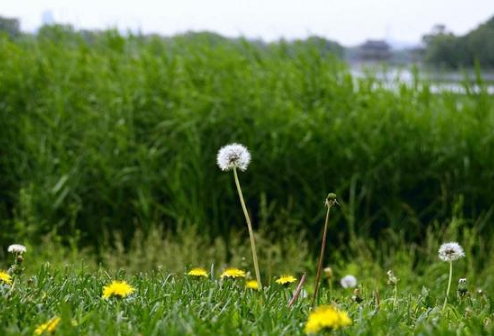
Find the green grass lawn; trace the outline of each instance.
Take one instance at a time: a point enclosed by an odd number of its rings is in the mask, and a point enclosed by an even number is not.
[[[261,291],[245,288],[245,279],[220,279],[221,269],[209,268],[207,278],[196,279],[186,275],[187,270],[173,274],[163,271],[154,271],[130,274],[122,270],[111,272],[104,269],[92,270],[82,263],[63,267],[46,264],[33,273],[29,272],[30,256],[27,252],[24,264],[27,272],[14,278],[12,285],[1,285],[0,335],[32,335],[38,326],[54,318],[62,318],[53,332],[58,335],[296,335],[302,335],[310,312],[310,296],[313,286],[313,277],[309,277],[304,287],[309,296],[301,295],[292,307],[287,306],[297,282],[285,288],[274,281],[278,276],[264,280],[264,287]],[[468,260],[457,261],[459,268],[453,275],[454,280],[447,307],[442,311],[447,281],[448,264],[437,260],[424,273],[401,267],[396,275],[399,279],[395,293],[394,287],[388,284],[384,269],[373,263],[359,263],[358,300],[355,299],[354,289],[341,287],[338,280],[345,274],[337,271],[333,279],[324,279],[318,305],[330,304],[347,313],[353,321],[352,325],[330,333],[344,335],[486,335],[494,333],[491,298],[488,288],[479,294],[478,288],[468,283],[466,295],[460,297],[457,290],[458,279]],[[102,299],[103,287],[114,280],[126,280],[135,291],[123,299],[114,297]],[[295,274],[299,280],[301,274]]]

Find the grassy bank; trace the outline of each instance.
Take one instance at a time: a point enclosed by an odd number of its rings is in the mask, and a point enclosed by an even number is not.
[[[268,275],[267,258],[261,254],[264,287],[260,292],[246,287],[246,280],[254,277],[253,268],[244,261],[249,255],[248,247],[240,244],[231,249],[232,257],[222,263],[219,258],[221,248],[205,248],[196,239],[196,249],[203,251],[199,258],[194,257],[189,243],[181,241],[174,247],[166,240],[157,244],[147,241],[141,249],[137,248],[120,253],[107,249],[108,256],[99,266],[89,256],[79,252],[74,254],[45,242],[43,248],[29,246],[23,257],[24,272],[19,275],[12,274],[12,284],[6,284],[0,279],[0,330],[3,335],[33,335],[38,327],[55,318],[61,319],[54,329],[56,335],[185,335],[303,335],[311,312],[310,301],[313,290],[315,261],[305,255],[301,264],[294,251],[274,260],[272,273]],[[402,244],[400,248],[394,249],[384,242],[377,247],[364,241],[354,242],[359,248],[342,259],[338,252],[330,248],[326,265],[332,266],[332,277],[324,277],[317,306],[331,305],[348,314],[352,324],[329,334],[350,335],[490,335],[493,331],[492,293],[494,289],[493,262],[480,266],[477,262],[477,244],[467,242],[464,246],[466,257],[454,262],[453,283],[448,302],[443,310],[443,305],[448,278],[448,263],[439,260],[437,250],[439,245],[431,234],[421,246]],[[293,274],[298,280],[309,270],[302,294],[292,307],[287,307],[297,282],[284,286],[275,282],[283,274]],[[134,290],[129,296],[102,298],[105,288],[114,280],[126,281]],[[220,277],[226,267],[238,267],[248,272],[246,277],[233,280]],[[358,292],[353,288],[342,288],[339,280],[348,274],[356,275]],[[190,269],[199,266],[205,267],[206,277],[194,278],[186,274]],[[155,247],[175,252],[176,258],[160,256]],[[8,254],[1,263],[4,270],[12,263],[13,256]],[[393,285],[386,274],[391,269],[399,280]],[[465,285],[459,285],[459,278],[467,278]]]

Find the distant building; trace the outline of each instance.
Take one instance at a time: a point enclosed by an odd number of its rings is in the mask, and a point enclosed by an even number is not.
[[[50,10],[45,10],[42,15],[42,25],[53,25],[55,22],[53,12]]]
[[[386,42],[382,40],[368,40],[363,44],[359,46],[359,53],[360,59],[364,60],[379,61],[383,61],[388,60],[391,56],[391,50],[390,45]]]

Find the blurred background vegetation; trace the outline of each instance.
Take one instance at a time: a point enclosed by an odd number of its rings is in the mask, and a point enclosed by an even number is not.
[[[105,261],[106,246],[135,248],[135,236],[142,243],[158,237],[171,244],[179,236],[200,237],[198,246],[220,244],[228,256],[229,245],[238,246],[233,237],[246,231],[231,175],[220,171],[215,160],[218,149],[229,142],[243,142],[251,151],[253,160],[247,172],[240,175],[249,209],[261,238],[286,246],[274,252],[281,264],[285,253],[304,256],[316,251],[325,212],[324,201],[328,191],[337,193],[341,206],[332,214],[330,239],[333,246],[358,245],[359,238],[371,242],[423,242],[432,233],[446,234],[454,222],[454,237],[463,237],[466,229],[479,249],[493,235],[494,189],[494,102],[478,69],[476,78],[462,80],[463,93],[435,92],[416,68],[410,85],[397,82],[392,90],[372,76],[354,77],[343,59],[344,49],[336,43],[317,38],[301,41],[265,43],[239,39],[231,40],[209,33],[186,34],[173,37],[122,35],[116,31],[88,32],[55,25],[43,27],[37,35],[5,33],[0,37],[0,243],[24,242],[43,243],[45,237],[61,237],[63,246],[90,247]],[[445,32],[430,37],[427,44],[436,49]],[[191,252],[195,243],[184,243]],[[486,66],[481,52],[477,59]]]
[[[432,65],[445,67],[455,69],[465,67],[473,67],[477,61],[483,68],[494,68],[494,17],[493,17],[475,29],[462,36],[456,36],[452,33],[447,31],[446,27],[442,25],[436,26],[430,34],[423,37],[426,44],[425,57],[425,61]]]

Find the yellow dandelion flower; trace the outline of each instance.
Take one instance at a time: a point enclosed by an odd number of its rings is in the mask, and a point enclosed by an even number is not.
[[[257,281],[255,280],[250,280],[246,282],[246,288],[250,289],[259,290],[259,285]]]
[[[287,286],[296,281],[298,279],[290,275],[283,275],[275,281],[278,284],[282,285]]]
[[[11,277],[7,272],[1,271],[0,272],[0,282],[2,282],[10,285],[12,282]]]
[[[111,297],[115,297],[124,298],[126,297],[135,291],[135,289],[126,282],[124,281],[114,281],[109,285],[105,286],[104,285],[102,298],[106,299]]]
[[[246,272],[242,270],[235,268],[228,268],[221,274],[221,278],[234,278],[232,279],[239,278],[245,278],[246,276]]]
[[[60,321],[61,320],[60,317],[55,317],[47,322],[38,326],[35,330],[35,334],[38,335],[46,334],[50,334],[54,332]]]
[[[347,312],[342,312],[331,306],[321,306],[314,309],[310,314],[307,322],[305,328],[305,332],[308,334],[314,334],[326,329],[331,330],[336,330],[342,327],[346,326],[351,325],[352,321],[348,316]]]
[[[202,277],[207,278],[208,276],[208,274],[206,270],[202,268],[194,268],[188,272],[187,275],[198,278]]]

